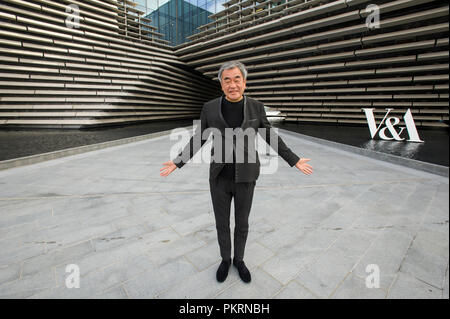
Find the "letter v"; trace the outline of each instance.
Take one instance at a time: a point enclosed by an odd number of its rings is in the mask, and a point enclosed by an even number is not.
[[[362,108],[362,109],[365,113],[367,120],[371,136],[371,138],[374,138],[383,124],[386,118],[392,109],[387,109],[387,112],[378,127],[377,128],[373,112],[374,109],[372,108]]]

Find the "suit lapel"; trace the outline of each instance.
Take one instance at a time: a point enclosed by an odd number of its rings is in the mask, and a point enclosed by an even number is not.
[[[244,128],[245,123],[246,124],[248,116],[247,118],[247,111],[248,113],[247,106],[247,98],[244,94],[244,105],[243,110],[244,116],[241,126],[241,128]]]
[[[225,128],[229,127],[228,123],[225,120],[222,113],[222,106],[223,94],[220,98],[218,108],[219,118],[223,124]]]

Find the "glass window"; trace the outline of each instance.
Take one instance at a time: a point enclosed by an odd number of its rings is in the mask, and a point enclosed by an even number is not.
[[[159,0],[158,3],[159,1],[158,7],[161,7],[168,2],[170,1],[168,0]]]
[[[229,0],[138,0],[146,5],[147,17],[152,20],[151,25],[158,28],[157,32],[164,34],[164,39],[169,41],[171,45],[176,45],[188,41],[186,37],[198,32],[197,28],[201,25],[214,21],[207,17],[224,9],[222,4]]]
[[[158,0],[147,0],[147,11],[148,9],[155,10],[159,7]]]

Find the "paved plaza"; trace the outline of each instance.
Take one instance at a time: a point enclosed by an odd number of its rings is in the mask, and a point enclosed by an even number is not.
[[[246,284],[240,280],[235,268],[231,268],[227,280],[221,284],[216,281],[215,275],[220,259],[208,182],[209,168],[208,163],[190,163],[165,178],[158,176],[162,163],[170,159],[170,149],[176,142],[166,135],[39,163],[0,171],[0,298],[365,298],[449,298],[448,262],[449,258],[449,178],[342,150],[280,130],[280,135],[289,147],[300,156],[310,158],[315,173],[308,177],[276,157],[260,153],[261,162],[271,160],[278,165],[275,173],[261,175],[257,182],[250,219],[250,228],[244,260],[252,273],[252,283]],[[80,288],[67,288],[76,272],[69,265],[76,265],[80,272]]]

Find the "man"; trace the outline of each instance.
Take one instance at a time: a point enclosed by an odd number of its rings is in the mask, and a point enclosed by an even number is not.
[[[299,157],[290,150],[273,130],[268,120],[262,103],[244,95],[244,91],[246,87],[247,71],[244,65],[237,61],[223,63],[219,71],[218,76],[224,95],[205,103],[201,112],[200,123],[189,143],[174,160],[163,163],[164,167],[160,169],[160,176],[167,176],[177,168],[181,168],[203,145],[207,138],[203,133],[208,129],[214,129],[219,136],[213,135],[212,159],[210,166],[210,190],[214,212],[220,252],[222,259],[216,274],[216,279],[222,283],[227,277],[231,261],[230,214],[231,201],[234,197],[235,220],[233,265],[237,268],[240,278],[248,284],[251,280],[251,275],[243,260],[246,241],[248,233],[248,219],[252,203],[254,188],[260,172],[260,164],[257,152],[250,150],[255,144],[255,133],[245,144],[245,136],[238,133],[244,131],[258,130],[260,134],[290,166],[294,166],[305,174],[310,175],[313,171],[311,165],[306,163],[309,159]],[[195,145],[194,141],[199,140],[202,142]],[[233,129],[233,135],[227,134]]]

